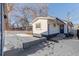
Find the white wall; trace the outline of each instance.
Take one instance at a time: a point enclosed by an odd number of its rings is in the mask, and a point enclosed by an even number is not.
[[[53,34],[60,33],[60,26],[58,25],[57,24],[57,23],[50,21],[51,20],[48,21],[49,27],[49,34]],[[57,25],[55,27],[54,28],[54,23]]]
[[[67,33],[67,24],[64,24],[64,33]]]
[[[41,19],[36,21],[32,24],[33,26],[33,34],[43,34],[48,35],[48,23],[49,25],[49,34],[53,34],[60,33],[60,25],[57,24],[57,23],[51,20],[49,20]],[[36,28],[36,24],[39,23],[41,23],[41,28]],[[56,25],[54,28],[54,22]]]
[[[47,20],[41,19],[36,21],[33,23],[33,34],[43,34],[48,35],[47,29],[48,30],[47,24]],[[36,25],[37,23],[41,23],[41,28],[40,29],[35,27],[37,26]]]
[[[70,26],[68,26],[69,30],[69,32],[72,32],[72,27]]]

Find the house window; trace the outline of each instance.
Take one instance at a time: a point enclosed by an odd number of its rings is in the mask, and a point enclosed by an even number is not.
[[[37,23],[36,26],[36,28],[41,28],[41,24],[39,23]]]
[[[54,27],[56,27],[56,24],[53,24]]]

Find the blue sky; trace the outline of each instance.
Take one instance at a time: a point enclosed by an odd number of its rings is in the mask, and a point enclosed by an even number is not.
[[[48,4],[48,15],[50,16],[54,16],[59,18],[63,20],[65,20],[67,16],[67,13],[70,12],[70,15],[69,16],[71,17],[71,21],[75,24],[78,24],[79,22],[79,4],[77,3],[68,3],[70,4],[66,3],[50,3],[52,4]],[[27,4],[21,3],[23,4],[15,4],[15,8],[14,6],[15,9],[16,7],[16,11],[12,11],[12,12],[8,14],[10,15],[17,15],[15,14],[22,16],[23,16],[23,13],[18,11],[17,10],[21,10],[25,7],[23,6],[29,6],[31,5],[31,8],[34,6],[38,6],[36,4],[32,4],[32,6],[31,4]],[[8,18],[15,22],[14,19],[15,21],[16,17],[11,16]]]
[[[48,4],[48,12],[49,16],[53,16],[58,17],[61,19],[65,20],[68,12],[70,12],[70,15],[69,15],[71,18],[71,20],[74,24],[78,24],[79,22],[79,4],[75,3],[77,4],[73,3],[69,3],[71,4],[65,3],[51,3],[53,4]]]

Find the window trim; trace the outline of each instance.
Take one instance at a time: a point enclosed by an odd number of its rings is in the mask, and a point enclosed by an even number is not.
[[[35,26],[36,29],[41,29],[41,23],[36,23]]]

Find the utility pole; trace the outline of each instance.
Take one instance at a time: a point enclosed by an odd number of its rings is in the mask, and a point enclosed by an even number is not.
[[[0,54],[2,57],[3,53],[3,44],[4,42],[3,35],[4,31],[3,33],[4,28],[3,30],[4,25],[3,27],[4,14],[3,3],[0,3]]]
[[[69,30],[68,26],[69,22],[71,22],[70,12],[67,12],[66,19],[65,20],[67,28],[67,30],[66,28],[68,34]]]
[[[67,22],[71,21],[70,12],[67,12],[66,20]]]

